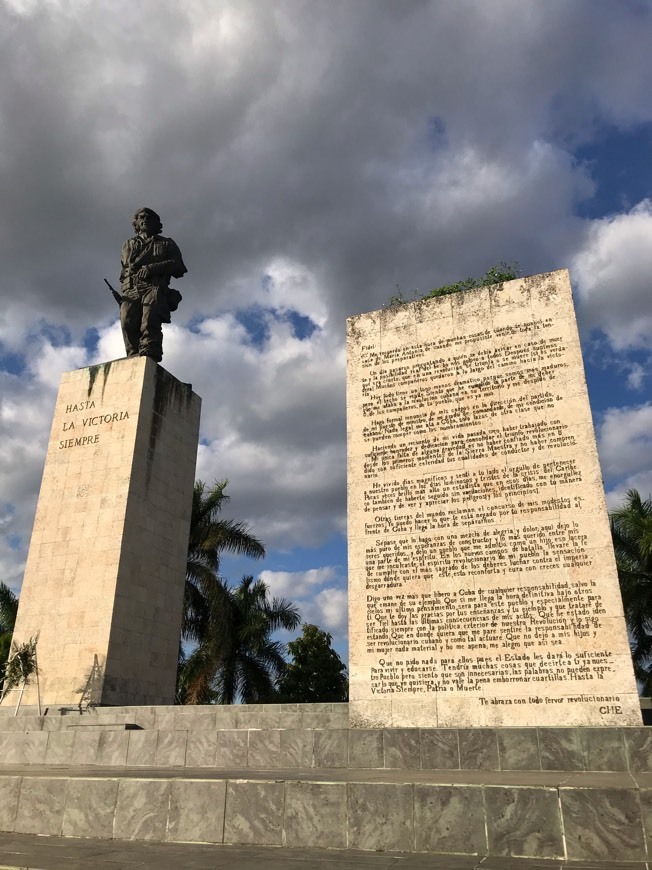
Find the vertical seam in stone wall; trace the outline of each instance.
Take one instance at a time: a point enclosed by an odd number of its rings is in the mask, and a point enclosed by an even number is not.
[[[58,836],[63,836],[64,822],[67,807],[69,792],[70,785],[72,781],[70,778],[66,780],[65,792],[62,810],[59,831]]]
[[[111,838],[112,840],[116,839],[115,835],[115,831],[117,814],[120,798],[120,792],[122,783],[124,780],[118,778],[118,787],[116,791],[115,804],[114,808],[112,825],[111,832]]]
[[[496,729],[497,756],[498,760],[498,770],[501,771],[503,770],[503,761],[501,753],[500,741],[498,737],[498,729]]]
[[[170,815],[172,803],[172,794],[174,783],[178,780],[171,780],[171,778],[168,782],[168,803],[166,816],[165,835],[165,839],[169,841],[170,839],[170,833],[169,829],[170,823]],[[158,739],[157,744],[158,746]]]
[[[635,793],[638,804],[638,817],[641,823],[641,829],[643,837],[643,841],[646,857],[646,863],[648,867],[647,860],[650,856],[648,846],[648,839],[643,808],[641,802],[641,789],[636,782],[637,787]]]
[[[416,784],[413,782],[409,784],[411,793],[411,824],[412,832],[411,843],[412,851],[416,853],[416,824],[415,811],[416,789]]]
[[[21,776],[19,779],[18,791],[11,823],[10,828],[10,832],[14,833],[17,816],[18,809],[20,802],[24,780],[25,778]]]
[[[224,807],[224,811],[222,825],[222,837],[221,842],[225,844],[225,839],[226,817],[227,817],[229,798],[228,800],[230,780],[227,778],[225,781],[225,790]]]
[[[630,751],[630,742],[628,738],[624,729],[621,729],[625,748],[625,755],[627,770],[631,775],[632,772],[631,766]]]
[[[283,781],[282,797],[281,822],[281,846],[285,847],[287,845],[286,826],[286,812],[288,781],[286,777]]]
[[[482,785],[481,788],[482,799],[483,813],[484,829],[485,839],[485,858],[489,851],[488,823],[487,815],[486,785]]]
[[[185,739],[183,755],[183,760],[181,765],[185,769],[187,765],[187,761],[188,743],[190,731],[190,725],[185,731],[186,739]]]
[[[540,741],[539,728],[536,726],[535,730],[537,745],[537,752],[539,768],[541,771],[542,767],[541,750]]]
[[[568,853],[564,820],[561,798],[561,789],[558,785],[556,789],[557,794],[559,818],[560,818],[560,826],[563,850],[563,856],[564,860],[568,860]]]

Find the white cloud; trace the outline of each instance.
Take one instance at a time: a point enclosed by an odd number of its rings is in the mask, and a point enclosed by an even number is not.
[[[305,266],[281,257],[273,260],[266,270],[269,280],[266,286],[269,293],[269,303],[272,307],[281,311],[297,311],[307,316],[318,326],[323,326],[327,318],[327,295],[319,285],[314,276]]]
[[[65,346],[56,347],[44,340],[38,354],[31,362],[31,368],[38,381],[54,390],[58,389],[61,373],[67,371],[71,371],[83,367],[86,363],[86,354],[83,347]]]
[[[311,592],[315,587],[322,586],[333,579],[336,574],[336,569],[330,566],[320,568],[310,569],[306,571],[291,572],[264,570],[259,575],[260,579],[268,585],[272,596],[289,596],[293,598],[303,597]]]
[[[584,244],[575,255],[572,266],[583,315],[590,327],[596,327],[605,332],[614,348],[621,351],[638,347],[652,349],[652,314],[650,310],[650,278],[652,271],[652,200],[645,199],[627,213],[614,215],[591,222]]]
[[[598,429],[598,443],[601,462],[605,476],[609,477],[630,475],[635,471],[639,474],[652,464],[652,403],[646,403],[635,407],[611,408],[604,415]]]
[[[348,595],[346,589],[331,587],[322,590],[313,602],[306,605],[304,611],[306,620],[315,623],[335,636],[341,636],[346,634],[348,617]]]
[[[268,334],[262,345],[253,345],[244,326],[228,313],[203,320],[193,332],[178,326],[166,331],[165,364],[202,397],[202,444],[199,449],[197,475],[205,481],[229,478],[232,514],[247,520],[268,548],[317,544],[345,529],[345,463],[344,336],[328,324],[302,340],[295,336],[289,323],[268,312],[261,314]],[[288,297],[288,307],[308,316],[318,316],[315,280],[305,269],[292,268],[294,297]],[[257,299],[269,305],[261,274]]]
[[[633,362],[628,366],[627,378],[626,382],[628,387],[633,390],[640,390],[644,385],[645,380],[647,376],[647,372],[645,367],[638,363]]]
[[[340,575],[340,569],[334,566],[324,567],[293,572],[263,570],[259,576],[269,587],[272,595],[287,597],[299,608],[303,622],[315,624],[333,635],[337,642],[341,643],[346,636],[348,619],[348,595],[345,578]]]

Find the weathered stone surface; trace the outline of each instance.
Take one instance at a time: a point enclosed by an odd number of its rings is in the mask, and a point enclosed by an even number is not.
[[[284,784],[275,782],[230,781],[227,785],[226,808],[224,832],[224,842],[238,844],[280,845],[282,841],[284,797]]]
[[[640,791],[640,800],[643,826],[647,843],[648,855],[652,854],[652,788],[642,788]]]
[[[437,770],[442,769],[460,769],[458,734],[457,729],[421,729],[421,765],[423,769]]]
[[[17,811],[13,830],[18,833],[30,833],[52,835],[61,835],[63,815],[68,783],[65,778],[36,778],[24,777],[22,781]]]
[[[627,759],[623,731],[615,728],[593,729],[581,729],[580,736],[586,770],[597,771],[601,770],[610,771],[627,771]]]
[[[405,784],[362,783],[350,783],[348,788],[349,802],[349,848],[365,850],[384,850],[413,851],[414,844],[413,786]]]
[[[557,794],[555,789],[514,787],[510,788],[491,787],[484,788],[489,852],[495,855],[550,858],[563,858],[564,850]]]
[[[62,829],[63,836],[84,837],[111,838],[118,791],[118,780],[69,780]]]
[[[532,728],[499,728],[497,734],[499,757],[499,770],[536,770],[540,768],[538,737],[537,730]]]
[[[420,769],[420,734],[418,729],[392,729],[383,731],[384,767],[390,769]]]
[[[158,732],[154,731],[150,732],[146,731],[131,731],[129,734],[129,743],[127,757],[127,764],[130,766],[154,766],[156,758],[156,750],[158,739]]]
[[[21,776],[4,776],[0,778],[0,831],[7,832],[13,832],[19,797],[21,784]]]
[[[155,841],[235,843],[362,849],[366,851],[412,851],[495,856],[477,861],[478,866],[516,868],[519,856],[561,863],[564,859],[591,862],[645,861],[644,832],[652,832],[652,779],[645,773],[634,779],[620,772],[570,775],[566,772],[502,773],[493,771],[420,774],[415,777],[395,771],[361,770],[356,774],[316,774],[314,780],[302,770],[300,780],[281,772],[273,780],[262,777],[222,780],[186,778],[184,774],[153,779],[126,778],[121,772],[104,777],[94,771],[84,775],[79,770],[55,777],[34,771],[32,775],[0,777],[0,830],[80,837],[110,837]],[[430,866],[424,854],[423,867]]]
[[[348,379],[347,383],[350,694],[351,724],[355,727],[619,726],[640,724],[641,718],[622,610],[568,274],[555,272],[353,317],[347,323]]]
[[[19,764],[22,756],[22,747],[26,734],[18,732],[8,732],[4,733],[0,733],[0,756],[5,764]]]
[[[80,730],[75,732],[75,739],[73,744],[71,762],[77,765],[95,765],[97,758],[97,752],[100,735],[99,731],[92,731],[88,732]]]
[[[217,735],[217,745],[215,759],[215,766],[218,768],[247,768],[248,740],[248,731],[234,730],[232,731],[220,731]]]
[[[459,729],[458,733],[460,752],[460,765],[461,769],[478,770],[499,770],[498,749],[496,731],[492,729],[475,729]]]
[[[219,782],[176,780],[171,783],[170,801],[167,836],[169,841],[221,843],[223,839],[226,785],[224,781]]]
[[[20,763],[27,764],[43,764],[45,761],[49,733],[41,731],[25,733],[20,750]]]
[[[314,767],[319,768],[346,768],[348,764],[348,731],[343,729],[314,730]]]
[[[452,787],[416,784],[414,798],[415,851],[431,852],[481,854],[485,853],[487,848],[483,795],[481,787]]]
[[[174,722],[174,730],[203,731],[214,731],[216,727],[216,715],[214,710],[208,709],[182,707],[175,709]]]
[[[638,795],[633,791],[622,789],[571,789],[561,788],[560,797],[568,856],[569,860],[597,860],[616,857],[621,861],[631,861],[644,860],[646,855],[645,838]]]
[[[115,815],[113,836],[117,839],[161,841],[165,839],[169,804],[170,781],[138,780],[122,779],[119,784]]]
[[[45,759],[46,764],[67,764],[71,763],[75,734],[73,731],[53,731],[48,732],[48,741]]]
[[[250,731],[248,743],[248,757],[247,766],[251,768],[269,769],[278,768],[280,765],[280,729],[268,730]]]
[[[280,731],[280,751],[279,764],[281,768],[311,768],[313,761],[313,751],[314,731],[307,729],[285,729]]]
[[[126,765],[129,742],[129,737],[132,732],[110,731],[100,733],[99,737],[96,756],[96,764],[103,766],[122,766]]]
[[[199,732],[191,731],[188,735],[188,739],[186,755],[186,767],[214,767],[216,754],[217,742],[217,732],[197,731]]]
[[[186,751],[188,731],[159,731],[156,747],[155,762],[156,766],[161,767],[183,767],[186,762]]]
[[[577,728],[539,728],[538,732],[541,764],[541,770],[561,770],[568,771],[584,769],[584,757],[580,732]]]
[[[347,844],[347,799],[345,783],[326,783],[288,782],[286,786],[285,809],[285,829],[286,845],[291,847],[345,849]]]
[[[200,400],[195,394],[147,357],[135,357],[65,373],[61,379],[13,637],[19,644],[38,634],[41,699],[44,706],[76,705],[87,686],[86,699],[105,704],[172,704],[174,698],[188,534],[198,435]],[[23,701],[27,706],[36,703],[36,683],[28,685]],[[12,692],[2,704],[13,704]]]
[[[652,771],[652,728],[639,728],[626,729],[624,732],[625,743],[628,760],[628,768],[633,772],[648,772]]]
[[[348,766],[354,768],[384,768],[383,747],[383,732],[379,730],[362,730],[358,731],[350,731],[348,736],[349,742],[349,757]]]

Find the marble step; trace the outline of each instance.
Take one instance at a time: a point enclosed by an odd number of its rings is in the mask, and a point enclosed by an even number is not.
[[[62,771],[29,768],[0,775],[0,831],[12,833],[170,842],[192,842],[283,846],[300,849],[315,848],[507,856],[542,859],[645,862],[652,843],[652,775],[630,773],[443,771],[375,771],[292,769],[270,773],[239,770],[216,772],[123,769],[117,775],[104,769],[72,768]]]
[[[629,771],[633,773],[652,770],[652,728],[570,728],[402,729],[294,728],[208,729],[142,729],[125,725],[98,725],[92,718],[87,728],[76,723],[65,730],[0,731],[0,764],[65,764],[109,766],[182,767],[277,769],[296,765],[308,768],[396,769],[415,770],[548,770]]]
[[[109,707],[98,708],[81,713],[77,710],[62,708],[49,709],[38,717],[34,708],[21,708],[17,717],[6,707],[0,707],[0,731],[10,731],[65,730],[76,725],[99,724],[136,725],[149,730],[205,730],[267,728],[348,728],[348,704],[320,703],[321,704],[198,706]]]

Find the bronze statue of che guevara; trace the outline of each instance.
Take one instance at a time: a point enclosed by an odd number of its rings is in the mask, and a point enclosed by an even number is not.
[[[122,245],[120,281],[122,294],[113,293],[120,302],[120,318],[127,357],[147,356],[160,363],[162,357],[162,323],[170,323],[170,312],[176,310],[182,294],[169,286],[171,278],[181,278],[187,271],[177,244],[172,239],[161,236],[162,225],[158,214],[149,208],[141,208],[134,214],[133,226],[136,234]]]

